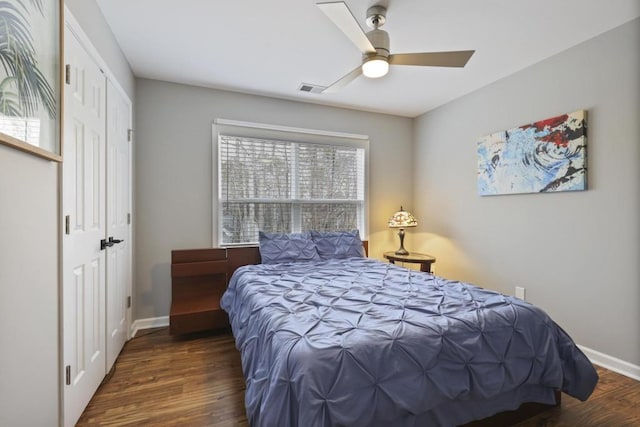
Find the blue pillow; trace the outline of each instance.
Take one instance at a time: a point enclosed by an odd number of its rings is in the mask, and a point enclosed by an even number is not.
[[[358,229],[353,231],[331,231],[327,232],[311,231],[312,237],[316,245],[320,258],[324,260],[329,259],[340,259],[352,257],[365,257],[364,247],[360,238]]]
[[[316,248],[316,246],[309,232],[301,233],[292,233],[288,234],[282,233],[267,233],[259,231],[259,249],[263,264],[268,264],[307,261],[320,261],[321,259]]]

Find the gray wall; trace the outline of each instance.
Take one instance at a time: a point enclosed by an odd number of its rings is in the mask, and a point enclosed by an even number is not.
[[[387,219],[402,203],[409,208],[412,193],[411,168],[412,119],[316,105],[149,80],[139,79],[136,83],[136,101],[135,188],[136,259],[134,319],[168,316],[170,301],[170,253],[172,249],[206,247],[212,247],[212,174],[217,172],[212,166],[212,121],[218,118],[370,135],[370,239],[372,255],[380,258],[383,250],[397,244],[395,235],[386,228]]]
[[[41,159],[0,144],[0,251],[0,322],[4,327],[0,339],[0,426],[57,426],[59,421],[60,388],[59,337],[59,281],[58,277],[59,259],[59,164]],[[133,77],[112,35],[93,0],[67,0],[69,8],[111,68],[122,86],[133,99]]]
[[[527,299],[546,310],[579,344],[640,366],[640,166],[640,49],[640,21],[636,20],[420,117],[415,122],[414,173],[414,212],[421,221],[419,228],[420,249],[437,257],[437,274],[469,281],[513,295],[515,286],[525,286]],[[588,192],[478,197],[476,187],[476,140],[484,135],[579,109],[588,109]]]

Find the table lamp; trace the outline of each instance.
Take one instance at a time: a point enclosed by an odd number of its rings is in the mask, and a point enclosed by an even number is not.
[[[391,228],[400,228],[398,233],[400,240],[400,248],[394,253],[397,255],[407,255],[410,253],[403,247],[404,238],[405,234],[404,229],[408,227],[413,227],[417,226],[417,221],[413,215],[409,212],[404,210],[402,206],[401,206],[399,211],[398,211],[392,215],[388,222],[388,226]]]

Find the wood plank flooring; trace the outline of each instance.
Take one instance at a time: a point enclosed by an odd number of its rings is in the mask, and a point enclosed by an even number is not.
[[[248,426],[244,408],[244,386],[239,355],[231,335],[227,333],[193,335],[183,338],[170,337],[167,327],[139,332],[137,337],[127,343],[115,365],[114,369],[104,381],[79,420],[77,426]],[[588,401],[583,403],[564,394],[561,406],[517,425],[519,427],[613,427],[640,426],[640,382],[598,367],[600,379],[597,389]]]

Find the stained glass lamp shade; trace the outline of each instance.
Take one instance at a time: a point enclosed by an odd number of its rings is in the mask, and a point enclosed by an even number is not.
[[[417,226],[417,221],[413,215],[409,212],[404,210],[402,206],[401,206],[399,211],[398,211],[392,215],[388,222],[388,226],[391,228],[399,228],[398,234],[400,238],[400,248],[394,253],[397,255],[408,255],[409,253],[403,246],[405,231],[404,233],[404,229],[408,227],[413,227]]]

